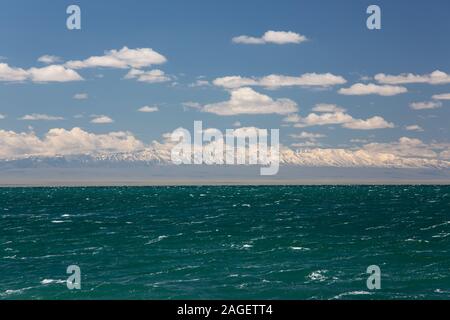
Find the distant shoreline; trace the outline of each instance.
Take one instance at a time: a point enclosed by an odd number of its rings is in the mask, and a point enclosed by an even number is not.
[[[177,181],[169,180],[166,181],[159,180],[155,181],[39,181],[23,183],[12,182],[0,183],[0,188],[22,187],[26,187],[30,188],[35,187],[158,187],[181,186],[316,186],[335,185],[339,186],[350,185],[359,185],[363,186],[378,185],[423,185],[428,186],[437,185],[441,186],[450,185],[450,181],[434,180],[425,181],[405,180],[394,181],[390,180],[369,180],[365,181],[357,180],[342,180],[338,181],[328,180],[307,180],[303,181],[295,180],[264,180],[242,181],[224,180],[216,181],[194,180],[181,180]]]
[[[450,170],[420,169],[368,168],[301,167],[280,167],[280,172],[275,176],[260,176],[258,167],[206,167],[202,166],[178,167],[155,167],[137,167],[133,168],[125,167],[75,168],[12,168],[0,170],[0,187],[47,187],[56,186],[60,187],[119,186],[223,186],[234,185],[238,186],[253,185],[368,185],[450,185]]]

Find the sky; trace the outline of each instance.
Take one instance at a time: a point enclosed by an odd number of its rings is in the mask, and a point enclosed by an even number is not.
[[[384,150],[403,156],[408,153],[405,149],[414,148],[414,153],[427,158],[450,160],[449,122],[450,110],[450,74],[449,65],[450,3],[446,1],[312,1],[205,1],[152,1],[129,0],[125,1],[40,1],[0,0],[0,139],[3,146],[2,157],[32,154],[36,144],[48,148],[43,141],[50,134],[59,138],[51,147],[64,153],[79,138],[108,139],[106,143],[120,143],[126,150],[141,147],[180,127],[193,131],[194,120],[202,120],[205,127],[221,129],[248,127],[280,129],[280,143],[293,149],[305,148],[359,150]],[[66,7],[76,3],[81,9],[81,30],[68,30]],[[366,7],[376,3],[381,9],[381,30],[368,30]]]

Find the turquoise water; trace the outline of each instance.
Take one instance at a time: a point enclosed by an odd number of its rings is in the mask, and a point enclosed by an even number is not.
[[[450,186],[262,186],[258,187],[120,187],[98,188],[0,188],[0,299],[289,299],[365,299],[404,298],[450,299]],[[381,289],[373,292],[366,287],[366,267],[377,264],[381,269]],[[66,286],[66,267],[77,264],[81,269],[81,290],[68,290]]]

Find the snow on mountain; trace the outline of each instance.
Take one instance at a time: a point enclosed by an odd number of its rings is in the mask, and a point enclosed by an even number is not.
[[[408,157],[396,155],[392,153],[374,152],[361,149],[355,151],[346,149],[325,149],[319,148],[300,150],[293,150],[283,146],[280,150],[280,165],[284,165],[308,167],[369,167],[402,168],[429,168],[446,169],[450,168],[450,161],[439,159],[419,157]],[[91,155],[76,155],[47,157],[39,156],[24,157],[19,159],[8,159],[0,161],[2,167],[8,166],[19,167],[54,166],[59,167],[82,166],[109,166],[118,165],[122,166],[145,165],[172,165],[171,156],[171,149],[162,144],[153,144],[152,146],[141,150],[132,152],[108,153],[99,153]]]

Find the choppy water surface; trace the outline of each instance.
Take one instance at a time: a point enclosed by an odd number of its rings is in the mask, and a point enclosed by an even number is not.
[[[120,187],[98,188],[0,188],[0,299],[192,299],[360,299],[401,298],[450,299],[450,186],[262,186],[258,187]],[[78,264],[82,273],[82,290],[69,291],[66,286],[66,267]],[[381,268],[382,289],[375,292],[368,290],[366,268],[375,264]]]

